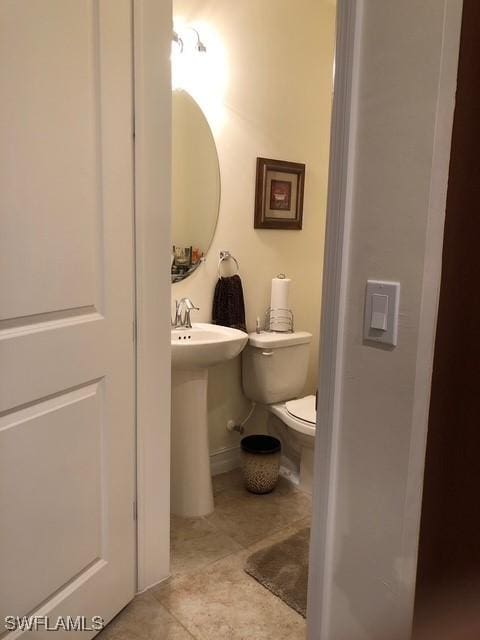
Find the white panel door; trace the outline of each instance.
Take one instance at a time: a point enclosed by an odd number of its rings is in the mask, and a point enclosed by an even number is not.
[[[6,616],[47,615],[51,626],[59,615],[111,618],[135,595],[134,453],[135,432],[133,316],[134,312],[133,213],[132,0],[0,0],[0,637]]]

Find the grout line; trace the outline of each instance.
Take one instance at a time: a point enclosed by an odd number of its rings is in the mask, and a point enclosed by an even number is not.
[[[166,603],[159,601],[152,593],[152,595],[160,607],[164,609],[187,633],[189,636],[195,640],[203,640],[203,639],[193,634],[179,616],[175,613],[168,607]]]
[[[202,640],[202,639],[192,633],[185,625],[182,621],[182,620],[177,617],[177,615],[170,611],[163,605],[162,605],[166,610],[176,621],[187,633],[193,640]]]
[[[230,551],[216,558],[209,561],[205,564],[189,571],[186,571],[182,573],[175,574],[173,573],[171,577],[172,579],[181,580],[189,577],[195,575],[204,571],[210,567],[215,563],[235,555],[240,552],[244,550],[243,546],[242,549],[237,549],[234,551]]]
[[[291,535],[302,528],[307,528],[298,526],[303,519],[307,516],[305,516],[296,520],[285,526],[277,530],[273,531],[268,535],[255,542],[251,543],[249,546],[245,547],[245,550],[251,550],[255,546],[265,541],[274,536],[277,536],[283,533],[287,534],[287,530]],[[271,544],[276,544],[281,541],[278,540]],[[288,531],[292,529],[297,529],[294,532]]]

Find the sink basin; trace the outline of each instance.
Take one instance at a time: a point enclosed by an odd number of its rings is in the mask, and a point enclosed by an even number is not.
[[[208,436],[207,391],[209,367],[232,359],[239,355],[248,342],[248,335],[240,330],[204,323],[194,323],[192,329],[175,329],[171,330],[172,362],[171,460],[171,511],[176,515],[186,517],[206,516],[214,510],[214,504],[210,468],[210,458]]]
[[[240,330],[206,323],[194,323],[192,329],[172,329],[171,334],[172,358],[172,368],[177,369],[203,369],[234,358],[240,354],[248,340],[248,335]]]

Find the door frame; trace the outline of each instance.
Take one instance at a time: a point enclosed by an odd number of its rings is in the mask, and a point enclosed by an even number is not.
[[[132,0],[134,21],[135,127],[135,196],[137,315],[137,400],[138,592],[168,577],[169,571],[170,400],[170,163],[171,141],[170,58],[172,19],[172,0]],[[363,0],[337,0],[336,65],[334,83],[321,327],[320,370],[319,410],[315,451],[315,484],[308,601],[307,632],[308,640],[328,640],[330,632],[331,589],[334,569],[332,554],[335,530],[335,515],[343,365],[343,347],[354,176],[355,138],[360,64]],[[413,417],[415,437],[425,442],[439,289],[449,154],[444,154],[450,130],[449,121],[452,109],[451,80],[459,45],[454,42],[460,0],[443,0],[445,8],[445,33],[436,119],[436,134],[428,219],[428,236],[425,254],[423,303],[421,311]],[[405,547],[418,541],[423,466],[425,455],[424,447],[416,445],[412,450],[409,464],[408,493],[411,498],[409,524],[404,533]],[[400,605],[406,612],[413,611],[413,593],[405,593]],[[405,580],[414,580],[415,566],[411,566]]]
[[[334,90],[331,129],[329,175],[321,320],[319,378],[322,382],[318,395],[317,429],[315,443],[314,488],[309,571],[307,619],[307,640],[329,640],[333,637],[331,624],[332,594],[335,567],[334,550],[336,527],[337,474],[340,445],[342,386],[344,367],[343,345],[346,310],[350,241],[353,213],[354,167],[361,57],[361,43],[364,0],[338,0]],[[399,622],[404,638],[409,637],[413,616],[417,554],[419,534],[429,405],[442,264],[443,230],[444,226],[457,67],[458,61],[462,0],[443,0],[444,24],[435,121],[435,132],[427,222],[427,234],[422,282],[422,304],[420,313],[412,423],[412,438],[407,477],[407,498],[404,511],[403,547],[407,558],[415,548],[415,553],[409,566],[403,569],[400,579],[405,588],[398,596]]]
[[[172,23],[172,8],[170,0],[132,0],[134,53],[135,189],[136,308],[137,440],[137,591],[141,592],[169,576],[170,558],[170,391],[171,387],[170,350],[170,283],[171,97],[170,58]]]
[[[363,0],[338,0],[336,7],[336,33],[334,87],[331,126],[324,264],[323,271],[319,368],[318,379],[323,381],[318,390],[318,404],[314,459],[313,504],[309,565],[307,613],[307,640],[327,640],[329,636],[330,587],[332,566],[330,559],[333,551],[337,456],[339,443],[341,379],[343,366],[343,352],[342,337],[344,329],[347,288],[348,260],[352,213],[353,170],[355,145]]]
[[[435,356],[429,417],[429,426],[418,560],[414,628],[425,625],[424,617],[436,602],[452,604],[452,614],[463,599],[457,615],[468,617],[472,587],[468,590],[463,588],[479,569],[480,556],[477,550],[479,519],[471,505],[478,498],[469,492],[477,492],[476,474],[477,466],[479,405],[474,402],[469,383],[477,379],[478,363],[476,359],[479,343],[465,324],[467,315],[476,319],[480,300],[463,298],[462,275],[474,273],[479,264],[476,243],[475,225],[479,218],[469,215],[478,209],[479,198],[476,194],[469,169],[478,167],[478,147],[469,143],[478,139],[478,124],[472,122],[473,111],[480,103],[480,95],[476,83],[480,42],[476,36],[480,20],[480,6],[476,0],[464,0],[460,40],[457,93],[448,181],[445,229],[443,248],[444,266],[442,276],[438,323],[435,339]],[[456,418],[455,430],[451,429],[453,414]]]

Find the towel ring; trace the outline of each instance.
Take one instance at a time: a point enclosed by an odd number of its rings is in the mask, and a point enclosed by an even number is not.
[[[223,262],[230,259],[234,261],[236,266],[237,270],[236,274],[239,274],[240,269],[239,268],[239,264],[237,260],[229,251],[225,250],[224,251],[220,251],[220,258],[218,264],[218,277],[220,278],[224,278],[221,274],[221,270],[220,270],[222,262]]]

